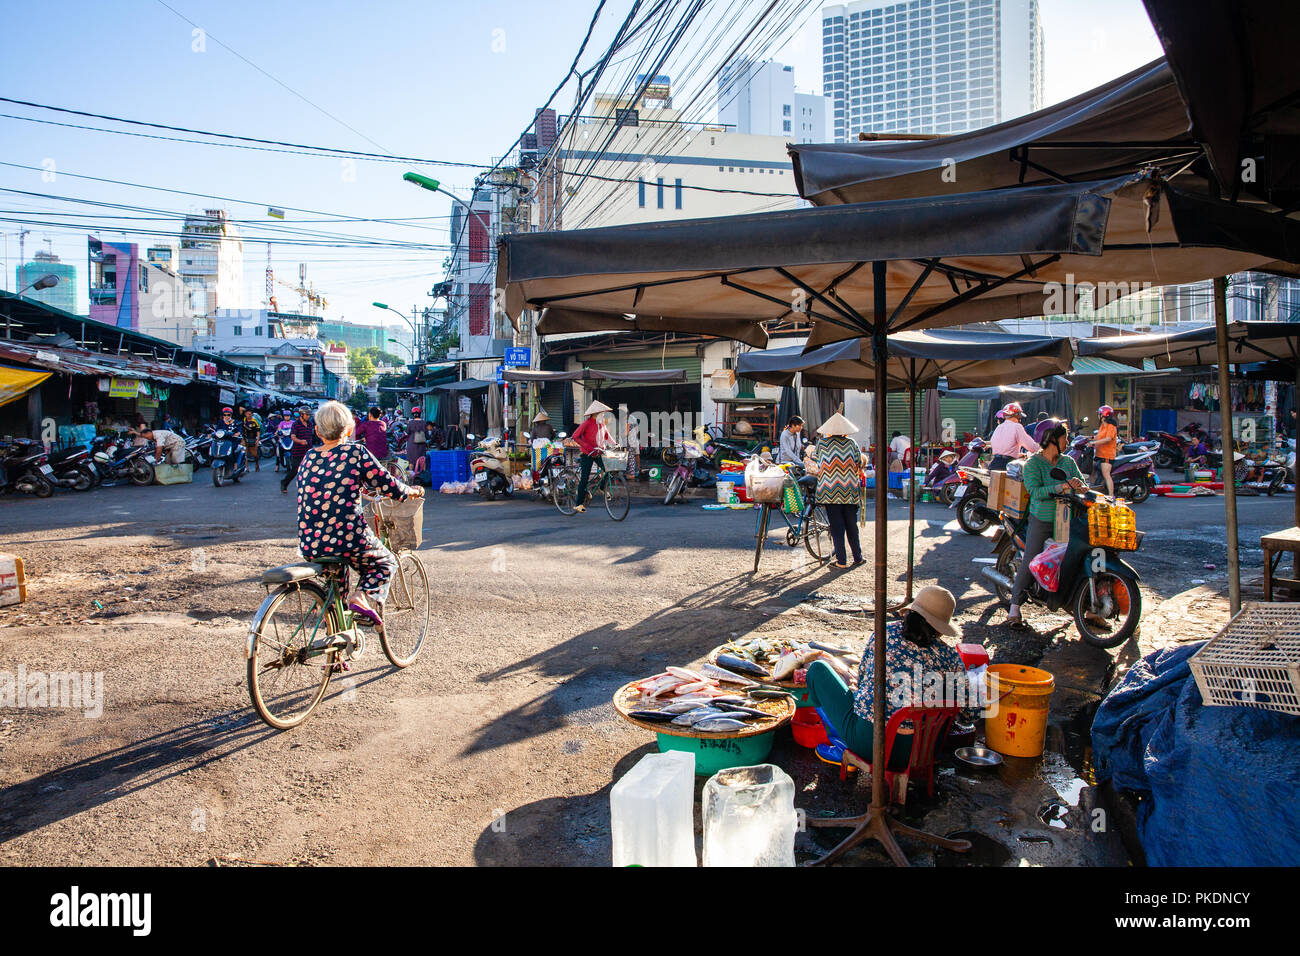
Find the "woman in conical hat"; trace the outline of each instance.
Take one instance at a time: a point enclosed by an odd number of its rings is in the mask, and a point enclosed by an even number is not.
[[[554,437],[554,428],[550,423],[549,416],[543,408],[532,418],[530,433],[532,439],[544,439],[549,440]]]
[[[592,467],[607,444],[612,444],[612,438],[608,430],[600,420],[600,416],[613,410],[599,401],[593,401],[584,412],[585,419],[573,433],[572,438],[579,446],[581,452],[580,459],[580,478],[576,498],[576,512],[586,512],[587,489]]]
[[[860,430],[841,414],[835,413],[818,427],[819,440],[817,444],[818,483],[816,490],[816,504],[825,507],[835,555],[834,566],[840,569],[849,569],[846,541],[855,565],[863,563],[857,521],[863,486],[863,452],[850,436]]]

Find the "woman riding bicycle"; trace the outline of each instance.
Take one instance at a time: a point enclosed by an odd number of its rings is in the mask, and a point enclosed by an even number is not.
[[[362,443],[348,441],[353,431],[352,413],[341,403],[329,400],[315,412],[315,429],[323,444],[306,452],[298,471],[297,507],[300,551],[308,562],[325,557],[340,558],[358,573],[358,583],[348,597],[348,604],[361,623],[380,625],[383,606],[396,565],[394,556],[375,536],[365,522],[361,493],[368,488],[373,494],[400,499],[423,496],[423,488],[407,486],[393,478]]]
[[[576,495],[576,512],[586,512],[587,488],[592,468],[606,445],[613,443],[610,433],[600,418],[601,415],[612,412],[611,408],[598,401],[593,401],[584,414],[586,418],[573,433],[572,438],[580,447],[580,478]]]

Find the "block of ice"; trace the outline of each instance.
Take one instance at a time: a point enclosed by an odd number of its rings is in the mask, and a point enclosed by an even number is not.
[[[773,867],[794,866],[794,845],[796,821],[794,806],[795,787],[790,777],[780,768],[770,764],[721,770],[706,782],[702,798],[704,866]]]
[[[611,816],[612,860],[614,866],[697,866],[694,836],[694,785],[695,755],[681,750],[644,756],[611,790]]]

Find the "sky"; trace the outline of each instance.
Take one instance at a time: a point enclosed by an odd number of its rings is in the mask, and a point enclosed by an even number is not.
[[[0,0],[0,22],[25,26],[0,63],[0,97],[173,126],[309,145],[489,166],[509,147],[568,70],[599,0],[486,0],[472,4],[433,0],[277,0],[43,0],[37,21],[28,1]],[[312,247],[272,245],[272,264],[277,278],[296,285],[300,263],[306,263],[308,282],[328,298],[330,318],[367,322],[392,319],[370,305],[377,299],[407,312],[435,303],[426,293],[443,276],[451,201],[400,180],[412,168],[465,195],[477,168],[328,157],[184,143],[28,122],[14,116],[184,138],[191,134],[129,126],[0,101],[0,214],[1,287],[12,289],[20,229],[27,229],[26,254],[47,247],[78,268],[78,304],[86,309],[86,233],[108,241],[158,242],[141,228],[175,233],[185,212],[224,206],[242,225],[247,307],[262,307],[268,236],[282,241],[288,229],[311,231]],[[1045,33],[1046,106],[1095,86],[1162,55],[1140,0],[1039,0]],[[668,72],[717,56],[767,5],[767,0],[709,0]],[[793,65],[799,89],[821,92],[819,3],[807,3],[761,47],[768,57]],[[607,0],[579,68],[595,62],[632,6],[632,0]],[[333,237],[431,247],[332,248]],[[725,13],[736,17],[721,42],[703,29]],[[555,99],[560,112],[569,112],[576,89],[572,79]],[[279,286],[280,308],[296,309],[297,295]],[[68,203],[72,198],[137,207],[127,210]],[[610,76],[632,71],[636,61],[616,58]],[[270,206],[286,210],[284,222],[266,217]]]

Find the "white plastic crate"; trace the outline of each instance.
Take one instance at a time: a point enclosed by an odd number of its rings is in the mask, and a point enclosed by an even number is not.
[[[1196,681],[1205,705],[1234,706],[1272,710],[1300,716],[1300,603],[1277,603],[1247,602],[1233,619],[1189,660],[1189,667]]]

